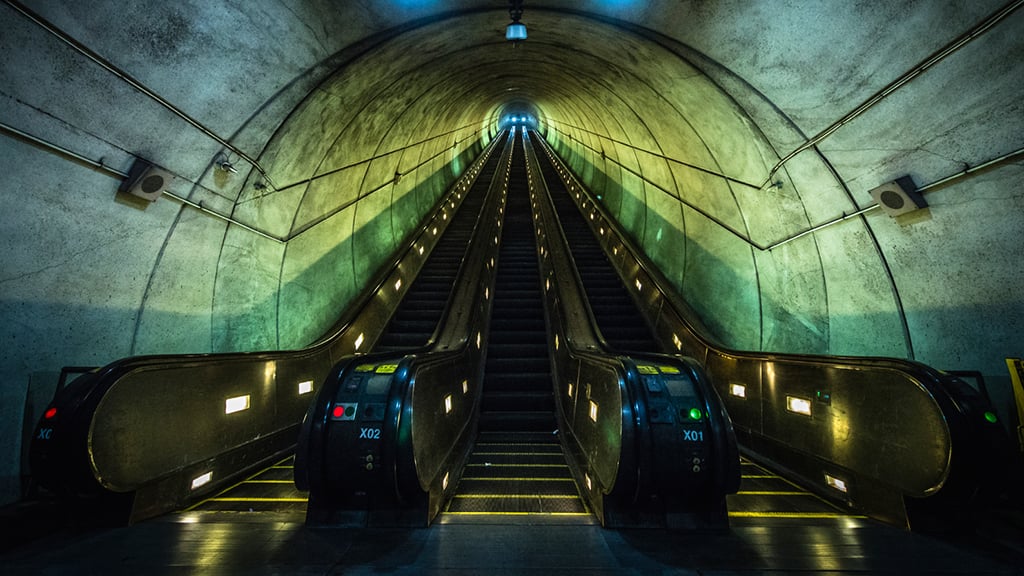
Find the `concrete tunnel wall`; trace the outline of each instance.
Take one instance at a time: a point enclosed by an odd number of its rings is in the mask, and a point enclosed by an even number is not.
[[[725,344],[743,349],[912,357],[945,369],[982,369],[1006,417],[1010,393],[1002,357],[1021,355],[1022,300],[1020,164],[1008,162],[927,193],[930,208],[912,218],[892,219],[877,210],[768,251],[757,249],[689,206],[695,206],[762,246],[871,203],[866,190],[909,172],[922,185],[1020,147],[1021,15],[1017,14],[783,168],[768,189],[759,188],[775,161],[965,29],[1000,3],[938,4],[929,9],[807,5],[776,11],[751,3],[655,3],[643,10],[608,7],[582,14],[572,2],[550,2],[525,13],[531,39],[514,49],[500,38],[508,15],[481,2],[450,2],[446,9],[405,3],[339,8],[330,3],[293,6],[273,2],[131,7],[100,1],[65,5],[35,2],[30,7],[259,160],[274,186],[229,152],[239,175],[214,168],[221,146],[45,33],[5,4],[0,39],[0,122],[123,171],[139,156],[180,175],[172,191],[288,241],[277,243],[164,198],[143,211],[114,202],[116,177],[5,132],[0,137],[0,219],[6,250],[0,257],[3,361],[0,365],[0,502],[17,498],[22,435],[50,396],[61,365],[98,365],[132,354],[296,348],[321,335],[441,192],[491,138],[505,110],[529,108],[556,149],[600,196]],[[921,34],[887,34],[905,16]],[[836,36],[837,21],[851,30]]]

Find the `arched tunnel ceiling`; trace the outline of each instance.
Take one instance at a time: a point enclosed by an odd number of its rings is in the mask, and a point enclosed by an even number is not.
[[[964,29],[949,22],[974,22],[999,4],[950,5],[930,10],[913,10],[908,7],[827,9],[812,3],[775,10],[744,3],[696,3],[564,2],[528,3],[524,17],[531,37],[514,49],[501,35],[508,18],[503,8],[487,9],[475,2],[433,4],[383,3],[373,22],[387,21],[390,38],[374,45],[370,53],[342,66],[320,89],[330,91],[330,83],[362,82],[366,98],[401,90],[408,99],[433,99],[436,115],[460,126],[475,118],[495,118],[511,101],[533,105],[540,115],[726,174],[744,182],[761,183],[774,161],[838,118]],[[894,129],[877,123],[860,134],[850,129],[837,135],[841,168],[851,167],[852,177],[871,178],[876,174],[856,166],[856,159],[868,154],[875,163],[893,163],[892,154],[879,153],[873,137]],[[680,117],[693,137],[657,138],[650,125],[660,122],[639,95],[658,99]],[[748,132],[764,150],[735,152],[736,138],[720,141],[722,113],[752,124]],[[709,83],[722,83],[721,103],[708,106],[706,91],[687,98],[676,81],[710,73]],[[918,23],[928,34],[911,43],[901,20]],[[925,159],[935,176],[945,175],[955,163]],[[831,201],[818,209],[822,217],[864,205],[838,206]],[[987,136],[1001,139],[998,148],[1008,150],[1014,145],[1010,130]],[[894,150],[914,147],[899,145],[905,134],[889,138]],[[852,161],[842,160],[843,150],[860,150]],[[764,244],[773,239],[772,230],[759,238]],[[987,159],[963,157],[969,165]],[[743,91],[732,90],[728,83],[743,84]],[[921,155],[944,156],[942,151],[931,150]],[[718,64],[716,58],[728,59],[729,69]],[[868,180],[860,192],[880,182]],[[746,226],[732,216],[738,230]],[[430,9],[448,9],[432,16]],[[954,103],[949,112],[963,112]],[[910,113],[905,107],[890,113]]]
[[[500,36],[505,22],[500,12],[472,12],[422,24],[375,46],[373,52],[337,70],[318,90],[336,95],[355,111],[387,99],[401,99],[389,111],[428,102],[429,116],[417,121],[428,125],[432,118],[445,118],[447,126],[463,126],[479,119],[495,120],[512,103],[533,108],[540,117],[618,139],[647,150],[686,158],[715,170],[733,169],[732,177],[754,181],[764,176],[767,167],[758,160],[759,151],[714,150],[715,140],[703,141],[699,128],[708,118],[723,122],[742,122],[740,112],[724,93],[709,103],[707,90],[690,97],[674,94],[677,79],[702,76],[684,60],[644,37],[584,15],[537,9],[530,15],[530,39],[514,47]],[[364,137],[388,139],[392,127],[404,124],[403,134],[433,134],[440,128],[409,131],[409,119],[395,116],[384,119],[367,113],[357,120],[323,119],[323,112],[317,119],[322,129],[341,131],[352,121],[362,122]],[[299,182],[335,168],[330,161],[301,165],[293,162],[270,172],[307,170],[277,178],[280,182]],[[683,134],[671,123],[674,137],[660,140],[652,126],[660,120],[651,116],[653,100],[659,109],[680,117],[686,126]],[[376,146],[375,153],[400,146],[401,141]],[[756,133],[746,129],[738,141],[756,138]],[[354,78],[358,84],[357,96],[351,87]],[[339,141],[339,145],[350,146],[350,141]],[[736,137],[727,146],[737,146]]]

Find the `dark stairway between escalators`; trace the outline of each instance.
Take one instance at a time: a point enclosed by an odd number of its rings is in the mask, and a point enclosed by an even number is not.
[[[521,137],[516,137],[498,264],[485,371],[478,438],[458,486],[442,517],[441,522],[474,521],[509,522],[517,517],[530,523],[551,522],[594,523],[581,497],[567,465],[558,439],[540,279],[529,202],[529,195]]]

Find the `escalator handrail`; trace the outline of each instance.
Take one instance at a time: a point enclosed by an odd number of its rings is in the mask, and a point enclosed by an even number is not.
[[[561,241],[556,244],[557,255],[549,248],[548,257],[564,259],[572,265],[557,267],[571,276],[570,287],[561,287],[561,275],[549,278],[556,285],[550,289],[563,297],[559,299],[565,315],[581,314],[585,317],[582,322],[570,327],[563,325],[561,331],[565,336],[565,345],[571,357],[589,365],[602,366],[616,375],[624,413],[621,422],[622,428],[620,438],[633,440],[633,446],[623,446],[620,450],[619,466],[613,478],[600,478],[599,487],[603,494],[609,495],[616,491],[637,494],[642,486],[651,484],[642,474],[649,466],[640,466],[636,459],[650,453],[650,438],[644,432],[647,428],[638,425],[646,413],[641,397],[631,389],[627,372],[620,358],[610,353],[600,333],[592,310],[582,291],[582,282],[568,246],[559,220],[551,213],[552,207],[549,190],[541,175],[529,134],[524,134],[524,148],[529,177],[539,179],[534,185],[540,193],[547,195],[547,202],[542,202],[538,208],[531,208],[538,212],[539,218],[533,218],[535,226],[554,227]],[[580,441],[573,427],[568,426],[567,433],[578,446]],[[565,311],[567,294],[571,294],[570,302],[577,310]],[[545,239],[539,239],[542,246],[551,233],[544,230]]]
[[[566,241],[566,235],[560,220],[554,214],[546,213],[543,221],[546,226],[554,227],[557,231],[557,235],[561,240],[559,246],[564,258],[572,265],[565,267],[564,273],[570,275],[574,281],[569,284],[576,287],[574,291],[574,304],[580,307],[580,312],[586,317],[582,324],[588,331],[582,335],[573,331],[572,338],[566,333],[567,344],[580,354],[588,352],[587,357],[597,361],[612,352],[599,329],[596,318],[584,291],[582,279],[573,257],[572,252]],[[543,178],[536,156],[535,149],[532,145],[532,139],[525,138],[531,145],[530,150],[535,152],[530,154],[528,163],[530,170],[540,181],[539,189],[547,196],[547,202],[541,205],[544,212],[550,212],[553,207],[550,190]]]
[[[471,313],[465,313],[480,302],[477,281],[482,278],[488,249],[497,251],[498,246],[490,246],[491,233],[499,231],[503,225],[502,219],[496,215],[503,212],[505,195],[503,185],[514,150],[514,134],[510,130],[498,166],[493,176],[479,217],[474,225],[469,246],[460,265],[455,286],[445,306],[443,315],[428,345],[417,351],[412,351],[414,358],[410,366],[410,372],[428,369],[434,365],[439,365],[464,356],[471,345]],[[422,489],[428,490],[440,468],[429,471],[424,463],[416,462],[416,473]],[[416,381],[412,378],[405,401],[411,401],[415,393]],[[471,418],[463,422],[460,430],[464,431],[473,422]],[[493,292],[493,274],[488,290]],[[454,444],[449,449],[444,462],[454,449]]]

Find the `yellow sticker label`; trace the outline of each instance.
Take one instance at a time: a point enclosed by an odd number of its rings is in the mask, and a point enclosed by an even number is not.
[[[653,366],[642,365],[638,365],[637,368],[640,374],[651,375],[655,375],[659,373],[657,368]]]
[[[375,366],[371,364],[363,364],[365,365],[360,365],[355,368],[356,373],[357,372],[371,372],[374,370]]]
[[[375,372],[378,374],[389,374],[393,373],[397,370],[398,364],[382,364],[376,368]]]
[[[671,366],[658,366],[663,374],[679,374],[680,370],[678,368]]]

